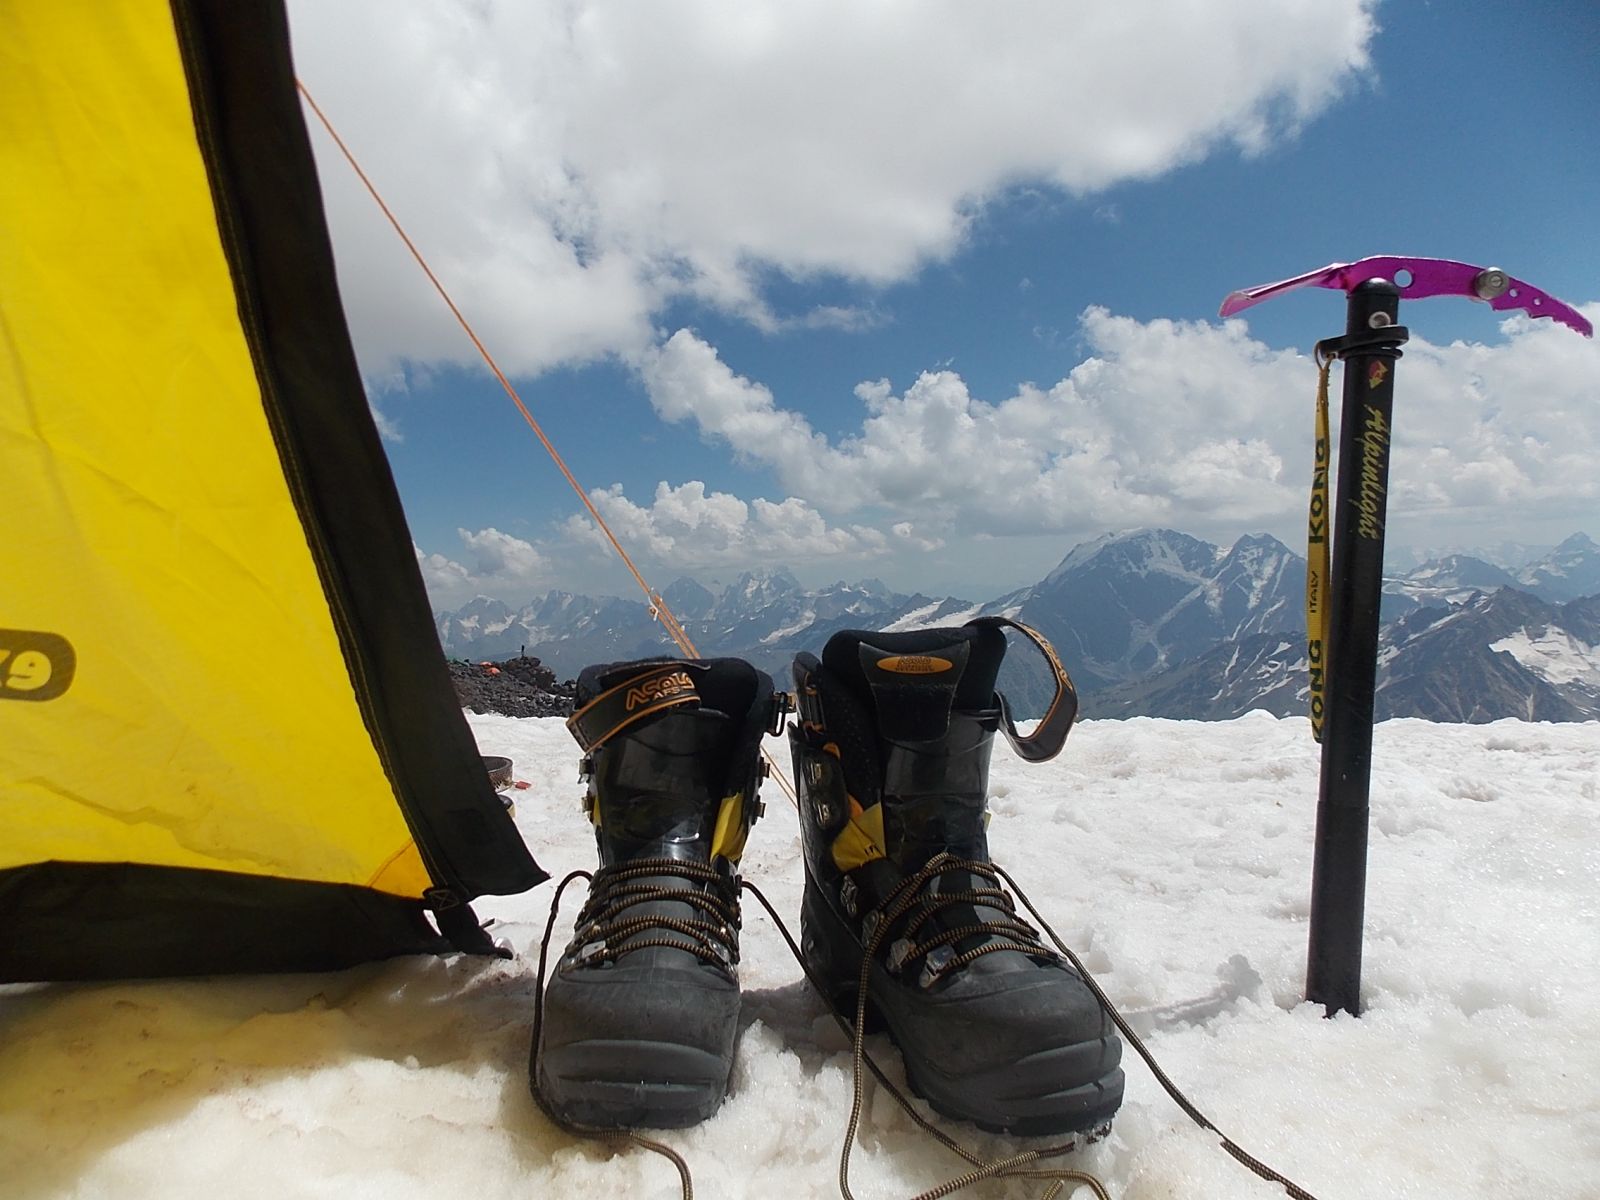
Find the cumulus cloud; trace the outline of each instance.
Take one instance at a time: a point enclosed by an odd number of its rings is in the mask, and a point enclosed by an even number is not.
[[[464,562],[439,553],[415,549],[428,593],[439,603],[457,603],[476,592],[500,596],[529,593],[549,583],[549,563],[544,553],[527,541],[490,527],[474,532],[463,528],[456,530],[463,549]]]
[[[429,553],[414,545],[416,557],[429,593],[435,595],[453,595],[471,588],[473,582],[471,572],[460,563],[438,553]]]
[[[367,407],[382,440],[393,443],[400,443],[404,441],[404,435],[400,428],[378,405],[369,394]]]
[[[921,552],[931,552],[941,549],[945,544],[944,539],[936,537],[925,537],[919,533],[913,523],[906,521],[899,521],[890,526],[892,535],[906,546]]]
[[[534,546],[528,542],[491,527],[475,532],[459,528],[457,532],[463,544],[473,557],[474,574],[486,576],[532,578],[544,567],[544,558]]]
[[[681,330],[640,360],[640,377],[662,418],[690,424],[748,465],[771,473],[783,498],[746,500],[696,481],[659,483],[648,504],[629,499],[620,483],[590,495],[625,546],[643,562],[675,570],[892,558],[929,560],[949,547],[1036,536],[1058,546],[1110,530],[1155,524],[1223,539],[1262,529],[1295,541],[1303,525],[1310,469],[1315,366],[1299,351],[1274,348],[1252,337],[1245,322],[1140,321],[1091,306],[1078,319],[1086,357],[1052,387],[1023,384],[998,402],[975,397],[957,372],[929,371],[900,393],[884,380],[859,383],[860,425],[844,437],[827,438],[758,382],[737,374],[702,338]],[[1518,317],[1503,324],[1504,342],[1437,345],[1413,337],[1401,362],[1390,495],[1390,533],[1425,541],[1511,515],[1564,531],[1589,525],[1600,501],[1600,420],[1600,344],[1549,324]],[[570,546],[604,544],[587,519],[574,517],[538,546],[495,530],[460,531],[463,561],[418,552],[432,590],[491,590],[486,582],[533,587],[551,561],[570,561]]]
[[[1139,322],[1091,307],[1079,326],[1093,354],[1049,390],[1027,385],[997,404],[974,398],[957,372],[926,372],[900,395],[886,381],[864,382],[855,391],[865,413],[859,432],[834,443],[813,429],[802,415],[780,408],[768,389],[733,372],[710,346],[688,331],[678,331],[643,365],[641,376],[659,414],[669,421],[694,420],[703,435],[726,443],[738,458],[771,469],[786,489],[832,515],[879,510],[933,531],[992,534],[1057,532],[1171,522],[1198,515],[1244,522],[1289,503],[1299,486],[1285,477],[1282,448],[1309,425],[1293,421],[1283,397],[1306,393],[1304,358],[1251,341],[1243,323]]]
[[[895,538],[910,540],[912,519],[928,542],[946,535],[1086,534],[1141,525],[1172,525],[1191,530],[1293,529],[1303,518],[1309,465],[1314,367],[1297,351],[1274,349],[1251,337],[1245,322],[1142,322],[1091,306],[1078,325],[1090,355],[1049,389],[1026,384],[995,404],[975,397],[954,371],[926,372],[900,395],[884,380],[857,386],[863,414],[859,431],[833,442],[813,429],[802,415],[782,408],[767,388],[734,372],[711,347],[687,330],[676,333],[642,363],[641,376],[661,417],[690,422],[746,462],[770,469],[787,490],[830,516],[886,514]],[[1448,511],[1464,517],[1500,506],[1579,518],[1600,495],[1592,465],[1599,450],[1600,346],[1545,323],[1518,319],[1503,326],[1509,340],[1497,345],[1409,343],[1403,363],[1391,505],[1400,520]]]
[[[1573,528],[1590,526],[1600,506],[1600,476],[1593,470],[1600,444],[1600,345],[1547,321],[1518,316],[1502,324],[1508,340],[1499,346],[1457,342],[1443,347],[1412,339],[1398,368],[1391,506],[1405,513],[1466,519],[1504,514],[1571,522]],[[1600,303],[1582,309],[1590,320],[1600,324]]]
[[[640,355],[639,372],[656,413],[668,422],[694,421],[704,436],[726,443],[741,462],[784,466],[783,482],[798,493],[815,498],[831,486],[849,486],[839,456],[801,414],[779,408],[767,387],[735,373],[709,344],[688,330],[680,330],[659,347]],[[844,510],[857,507],[868,498],[862,493],[841,499]]]
[[[1366,66],[1373,0],[1242,0],[1218,7],[1154,0],[1095,5],[1053,3],[880,5],[847,0],[753,0],[735,5],[702,0],[623,6],[587,0],[491,5],[414,0],[335,4],[295,0],[290,9],[297,69],[508,369],[522,373],[650,346],[653,316],[674,298],[695,297],[764,327],[871,322],[873,313],[843,309],[796,315],[771,312],[762,285],[771,272],[887,284],[955,251],[986,200],[1023,183],[1078,196],[1168,170],[1227,144],[1255,152],[1323,109]],[[369,376],[386,375],[397,361],[463,361],[469,355],[452,321],[325,138],[314,137],[349,317]],[[361,46],[361,70],[349,70],[351,46]]]
[[[838,558],[862,559],[882,555],[890,540],[877,529],[864,526],[831,526],[806,502],[793,496],[777,502],[759,498],[748,503],[724,492],[707,492],[704,482],[690,481],[679,486],[659,483],[651,506],[638,505],[626,498],[620,484],[590,492],[591,499],[621,542],[639,557],[676,569],[768,562],[791,564]],[[600,546],[604,540],[587,517],[573,516],[565,528],[572,539]]]

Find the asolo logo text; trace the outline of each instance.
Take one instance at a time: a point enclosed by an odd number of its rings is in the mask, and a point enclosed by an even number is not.
[[[695,688],[687,672],[678,671],[660,678],[648,680],[643,683],[629,688],[625,697],[625,710],[630,712],[642,705],[649,705],[684,692],[692,692]]]
[[[889,656],[876,663],[880,669],[899,674],[915,674],[922,675],[943,673],[952,669],[954,665],[951,661],[943,658],[922,655]]]

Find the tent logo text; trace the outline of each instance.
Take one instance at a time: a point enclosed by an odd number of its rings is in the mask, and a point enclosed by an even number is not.
[[[5,629],[0,629],[0,700],[46,701],[59,697],[70,685],[76,669],[76,654],[65,638],[52,633]]]

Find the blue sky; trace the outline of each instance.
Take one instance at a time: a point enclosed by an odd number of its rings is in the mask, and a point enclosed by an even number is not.
[[[1111,530],[1159,523],[1225,543],[1248,531],[1301,538],[1314,376],[1306,351],[1343,327],[1342,297],[1313,289],[1282,297],[1225,326],[1215,312],[1228,290],[1371,254],[1403,253],[1492,263],[1600,316],[1599,6],[1589,4],[1258,0],[1211,8],[1153,0],[1077,5],[710,4],[498,6],[291,4],[298,70],[657,587],[686,572],[708,582],[783,564],[808,583],[876,576],[894,587],[983,598],[1042,577],[1075,543]],[[549,588],[624,593],[630,584],[578,522],[576,500],[319,130],[313,130],[350,323],[436,607],[484,592],[517,604]],[[1600,352],[1575,335],[1442,297],[1402,307],[1414,340],[1399,370],[1390,538],[1396,548],[1551,543],[1579,527],[1600,533]]]

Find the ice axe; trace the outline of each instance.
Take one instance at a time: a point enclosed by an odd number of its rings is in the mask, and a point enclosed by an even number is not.
[[[1569,305],[1499,269],[1443,259],[1383,256],[1327,266],[1289,279],[1232,292],[1219,311],[1225,318],[1281,293],[1309,286],[1343,290],[1348,296],[1345,334],[1317,343],[1315,355],[1323,374],[1318,406],[1317,461],[1310,514],[1307,605],[1313,724],[1322,746],[1312,885],[1306,997],[1328,1009],[1359,1014],[1371,753],[1395,366],[1410,332],[1397,321],[1399,300],[1451,295],[1485,302],[1498,311],[1521,310],[1537,318],[1550,318],[1590,337],[1592,324]],[[1335,358],[1345,362],[1335,508],[1327,508],[1327,371]],[[1331,576],[1328,567],[1328,524],[1334,525]]]

